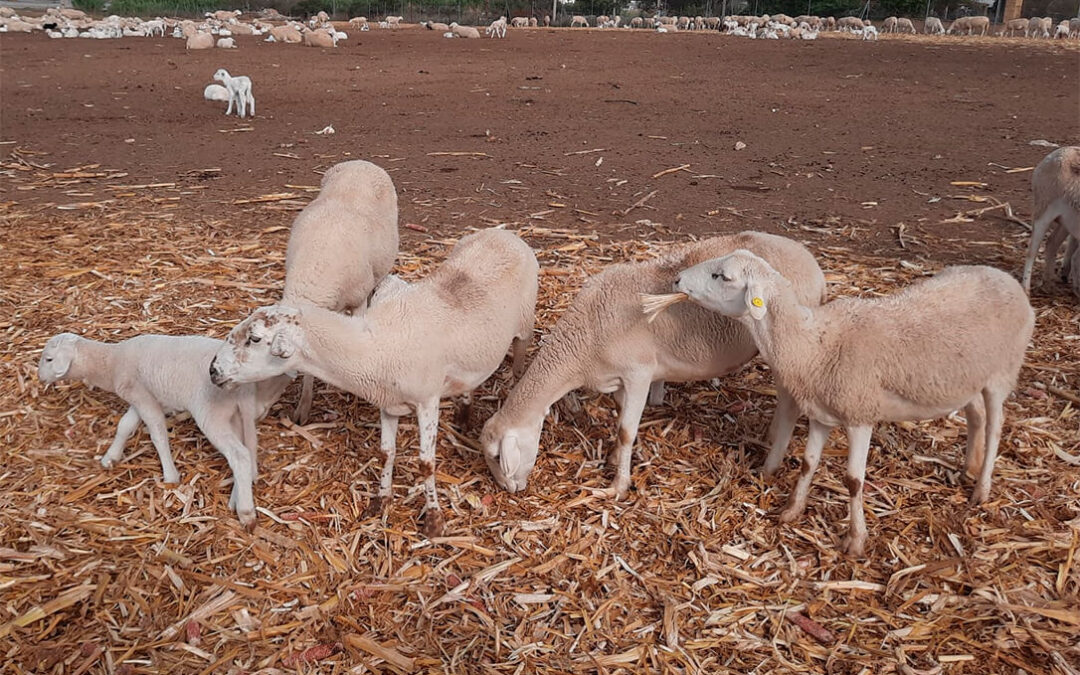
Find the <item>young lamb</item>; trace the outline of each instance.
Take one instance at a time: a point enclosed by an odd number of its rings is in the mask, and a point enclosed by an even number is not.
[[[862,33],[862,40],[878,40],[878,32],[876,28],[872,26],[864,26]]]
[[[229,91],[224,87],[217,84],[208,84],[204,90],[204,99],[212,101],[225,102],[229,101]]]
[[[605,393],[614,392],[620,409],[617,447],[608,456],[617,473],[606,494],[621,499],[630,487],[631,455],[644,405],[662,403],[664,381],[683,382],[705,380],[728,374],[746,364],[757,351],[749,334],[736,323],[689,304],[681,305],[650,323],[641,311],[640,294],[669,292],[680,269],[743,247],[753,249],[786,271],[804,303],[819,304],[825,296],[825,278],[810,252],[794,240],[762,233],[744,232],[679,246],[653,261],[613,265],[589,280],[543,341],[539,352],[501,407],[485,424],[480,440],[489,469],[498,484],[510,492],[525,490],[536,461],[544,422],[550,406],[571,391],[582,387]],[[778,390],[778,406],[770,430],[773,443],[766,466],[778,465],[784,456],[797,416],[785,393]]]
[[[227,38],[220,38],[217,40],[216,47],[219,48],[228,49],[237,48],[233,38],[229,37]]]
[[[234,101],[237,106],[237,115],[243,119],[246,115],[247,106],[250,105],[251,116],[255,116],[255,101],[252,91],[252,84],[250,78],[246,76],[232,76],[224,69],[219,69],[213,76],[214,80],[222,82],[228,92],[228,104],[226,115],[232,114]]]
[[[874,423],[932,419],[965,408],[968,423],[967,468],[979,475],[970,501],[975,505],[987,500],[1002,426],[1003,403],[1014,387],[1034,325],[1034,313],[1019,283],[1005,272],[984,266],[954,266],[889,297],[866,299],[840,299],[814,308],[802,305],[790,283],[767,262],[747,250],[683,270],[674,286],[697,304],[743,323],[774,373],[778,387],[787,390],[811,421],[801,474],[779,520],[790,523],[802,515],[814,473],[831,428],[844,426],[850,443],[845,484],[849,491],[850,526],[841,548],[849,555],[862,556],[867,536],[862,500],[866,463]]]
[[[1033,265],[1043,239],[1054,228],[1046,247],[1043,279],[1045,284],[1052,277],[1059,247],[1067,238],[1071,238],[1070,247],[1062,277],[1068,278],[1075,241],[1080,240],[1080,146],[1065,146],[1052,151],[1035,167],[1032,177],[1033,211],[1032,234],[1023,269],[1022,282],[1024,290],[1029,292]]]
[[[39,379],[46,384],[66,380],[80,380],[120,396],[130,406],[119,422],[115,438],[101,460],[103,467],[111,468],[121,461],[125,444],[138,428],[140,421],[145,423],[162,465],[165,483],[178,483],[180,479],[169,446],[166,415],[186,410],[212,445],[226,458],[234,477],[230,506],[244,525],[250,528],[255,520],[252,486],[257,474],[257,442],[256,421],[264,416],[293,378],[283,372],[261,382],[224,390],[211,384],[208,371],[213,356],[224,343],[219,340],[198,336],[143,335],[115,344],[104,343],[63,332],[49,340],[42,353],[38,371]]]
[[[505,17],[501,17],[501,18],[493,22],[486,28],[485,33],[492,38],[505,38],[507,30],[507,23]]]
[[[435,454],[440,398],[463,395],[468,406],[473,391],[495,371],[512,345],[514,373],[520,373],[533,328],[539,269],[533,250],[513,233],[492,229],[462,237],[443,264],[425,279],[393,292],[361,317],[350,317],[310,305],[262,307],[236,327],[210,365],[211,379],[219,385],[257,381],[291,370],[308,373],[374,403],[380,409],[381,445],[385,460],[377,496],[370,502],[367,513],[376,514],[391,500],[398,417],[415,410],[419,427],[421,472],[424,481],[425,511],[423,533],[430,538],[442,534],[443,523],[435,486]]]
[[[319,195],[298,214],[292,225],[285,261],[285,281],[282,303],[288,305],[309,303],[334,312],[356,314],[364,309],[374,288],[390,271],[397,256],[399,243],[397,194],[390,176],[377,165],[361,160],[354,160],[333,165],[323,176]],[[313,392],[313,377],[305,373],[300,400],[293,418],[300,424],[306,424],[310,414]]]

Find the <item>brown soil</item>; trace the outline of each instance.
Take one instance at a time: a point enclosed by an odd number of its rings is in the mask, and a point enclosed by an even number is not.
[[[577,227],[622,237],[649,231],[616,225],[648,218],[679,232],[700,234],[746,227],[775,230],[783,224],[859,228],[856,247],[898,251],[893,225],[935,230],[941,220],[978,205],[949,198],[973,190],[950,181],[984,181],[987,191],[1027,216],[1030,172],[1007,174],[1004,168],[1033,166],[1048,150],[1028,145],[1035,138],[1070,144],[1080,137],[1080,61],[1075,46],[1042,41],[942,38],[884,38],[875,44],[833,37],[812,42],[753,41],[714,34],[659,35],[649,32],[515,30],[507,40],[447,40],[427,30],[354,32],[341,49],[325,51],[240,38],[237,51],[186,52],[176,39],[54,40],[11,34],[0,40],[1,138],[16,147],[49,153],[35,160],[58,170],[92,163],[128,174],[110,185],[176,183],[176,188],[150,189],[156,197],[179,196],[181,217],[221,216],[234,199],[290,191],[285,185],[318,185],[318,171],[344,158],[370,158],[391,170],[402,195],[403,222],[421,223],[437,232],[503,221]],[[218,66],[253,77],[259,110],[253,121],[223,117],[218,104],[203,101],[200,92]],[[112,197],[107,187],[75,190],[77,198],[46,187],[14,193],[0,182],[0,193],[23,204],[85,202]],[[1003,221],[984,219],[970,225],[944,225],[982,239],[1016,229]],[[627,208],[655,190],[644,206],[622,215]],[[331,137],[314,134],[330,123],[338,132]],[[684,165],[686,170],[653,178],[659,171]],[[237,228],[262,223],[258,220],[236,218]],[[431,155],[438,152],[485,153],[471,156]]]

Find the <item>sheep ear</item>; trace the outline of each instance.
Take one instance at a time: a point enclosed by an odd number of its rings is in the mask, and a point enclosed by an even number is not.
[[[505,477],[511,477],[515,475],[520,464],[520,454],[516,437],[512,435],[507,435],[502,440],[500,444],[500,467]]]
[[[294,347],[289,337],[282,332],[278,332],[274,337],[271,343],[270,351],[273,356],[285,359],[290,358],[294,352]]]
[[[767,308],[764,295],[761,286],[756,282],[752,281],[747,284],[745,295],[745,301],[748,312],[753,319],[758,320],[762,319],[766,315]]]
[[[54,371],[54,375],[58,379],[64,378],[67,374],[72,364],[74,354],[72,349],[59,349],[53,358],[52,367]]]

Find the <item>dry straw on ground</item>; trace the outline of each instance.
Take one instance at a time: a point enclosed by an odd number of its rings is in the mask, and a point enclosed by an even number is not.
[[[1038,326],[1028,365],[1008,406],[1003,448],[989,504],[971,509],[961,471],[963,420],[881,426],[875,435],[865,498],[871,537],[866,561],[849,561],[836,552],[846,510],[840,434],[829,446],[804,519],[779,528],[775,515],[792,484],[794,458],[772,485],[748,470],[773,406],[770,376],[758,362],[719,382],[672,386],[666,404],[645,410],[629,498],[618,504],[593,493],[611,480],[602,460],[614,439],[613,402],[606,396],[585,396],[578,411],[559,410],[544,431],[542,455],[527,494],[509,495],[496,489],[470,439],[443,420],[437,475],[449,536],[426,542],[418,532],[416,424],[403,423],[393,503],[385,522],[359,517],[378,484],[377,413],[371,406],[323,387],[316,399],[317,422],[301,429],[282,419],[295,391],[260,426],[259,527],[248,535],[227,508],[229,472],[189,420],[173,424],[172,441],[183,483],[166,487],[145,431],[135,438],[120,468],[104,471],[98,463],[124,407],[114,397],[76,384],[43,391],[34,374],[39,349],[60,329],[111,341],[146,332],[223,334],[253,307],[270,303],[280,294],[286,229],[258,224],[274,201],[253,201],[222,222],[182,222],[167,200],[120,195],[111,204],[76,206],[67,212],[3,205],[0,267],[0,377],[0,664],[10,673],[442,672],[471,673],[593,672],[600,673],[1076,673],[1080,667],[1080,539],[1077,320],[1075,300],[1061,292],[1036,296]],[[661,244],[603,243],[594,235],[524,226],[520,233],[539,251],[543,272],[538,329],[547,331],[587,275],[614,261],[654,256]],[[792,227],[792,236],[811,236],[834,295],[881,294],[934,269],[918,253],[949,242],[909,231],[903,260],[858,255],[844,247],[843,227],[824,235]],[[979,260],[1016,270],[1025,240],[1020,230],[1002,242],[963,242]],[[406,247],[399,272],[418,278],[445,256],[450,240],[432,239]],[[510,384],[504,367],[485,387],[472,420],[477,427],[504,397]],[[800,425],[795,458],[806,435]]]

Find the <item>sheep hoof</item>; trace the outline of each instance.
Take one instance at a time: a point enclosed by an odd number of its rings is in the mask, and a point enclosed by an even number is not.
[[[256,524],[256,518],[254,510],[248,511],[238,511],[237,514],[239,520],[242,525],[248,532],[252,532],[255,528]]]
[[[361,515],[363,520],[381,516],[383,512],[383,498],[378,496],[371,498],[371,499]]]
[[[181,481],[178,472],[166,472],[163,477],[163,482],[167,484],[179,484]]]
[[[628,491],[628,486],[624,487],[618,486],[613,484],[611,487],[605,488],[592,488],[592,495],[615,501],[620,501],[625,498]]]
[[[115,466],[116,462],[114,459],[107,455],[106,455],[101,458],[100,462],[103,467],[107,469],[111,469]]]
[[[782,523],[789,524],[798,520],[801,516],[804,509],[798,505],[790,505],[781,512],[779,516],[779,521]]]
[[[970,506],[977,506],[987,501],[989,497],[988,490],[980,490],[977,486],[973,491],[969,501]]]
[[[863,557],[864,553],[866,538],[866,534],[864,533],[858,536],[854,536],[849,533],[843,539],[841,543],[841,551],[850,558],[859,558]]]
[[[444,519],[441,510],[429,510],[424,514],[423,519],[422,533],[426,538],[431,539],[442,536],[444,531]]]

